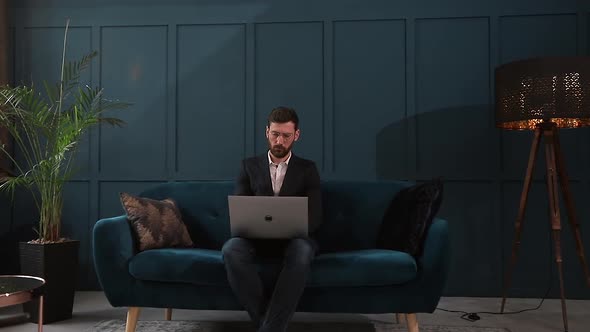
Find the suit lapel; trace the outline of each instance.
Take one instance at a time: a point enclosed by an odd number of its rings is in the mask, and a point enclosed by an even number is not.
[[[290,196],[295,195],[291,192],[293,192],[293,188],[296,188],[297,174],[301,174],[298,169],[299,167],[298,159],[293,153],[288,165],[287,169],[280,192],[279,191],[279,196]]]

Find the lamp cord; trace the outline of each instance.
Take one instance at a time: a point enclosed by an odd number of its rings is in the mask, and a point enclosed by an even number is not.
[[[545,294],[538,305],[533,308],[529,308],[516,311],[506,312],[491,312],[485,311],[469,312],[458,310],[451,310],[438,307],[435,309],[438,310],[453,313],[461,313],[460,318],[472,322],[482,319],[478,314],[501,315],[518,314],[529,311],[534,311],[540,309],[544,301],[547,297],[552,288],[553,282],[553,274],[552,263],[553,251],[551,235],[551,229],[549,229],[549,250],[550,254],[549,256],[550,260],[549,269],[549,273],[550,277],[546,293]]]

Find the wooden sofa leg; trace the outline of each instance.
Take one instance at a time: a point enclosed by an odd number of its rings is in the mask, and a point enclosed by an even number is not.
[[[406,322],[406,314],[400,313],[396,313],[396,323],[399,324],[405,324]]]
[[[166,308],[165,311],[165,319],[168,321],[170,321],[172,316],[172,308]]]
[[[408,314],[406,315],[407,319],[407,323],[408,329],[409,332],[419,332],[419,328],[416,314],[414,313],[410,314]]]
[[[135,332],[140,310],[140,308],[138,307],[129,307],[128,310],[126,324],[125,332]]]

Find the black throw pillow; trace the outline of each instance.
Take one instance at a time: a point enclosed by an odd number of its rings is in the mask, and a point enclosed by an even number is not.
[[[378,236],[377,243],[377,248],[394,250],[406,252],[416,257],[422,255],[423,247],[424,237],[434,218],[438,212],[443,198],[443,185],[441,179],[435,179],[430,181],[402,189],[395,195],[385,213]]]

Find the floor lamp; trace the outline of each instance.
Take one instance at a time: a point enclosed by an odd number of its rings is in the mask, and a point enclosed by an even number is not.
[[[555,258],[559,276],[562,314],[565,331],[568,331],[567,311],[565,302],[561,250],[561,221],[559,203],[559,189],[561,189],[565,202],[569,223],[573,230],[577,252],[585,274],[586,281],[590,287],[590,275],[586,261],[575,209],[559,140],[558,131],[563,128],[576,128],[590,125],[590,57],[550,57],[523,60],[505,64],[497,68],[495,74],[496,108],[496,127],[509,130],[534,130],[534,135],[521,195],[519,209],[515,224],[515,236],[513,241],[510,265],[506,271],[501,308],[503,313],[510,282],[512,270],[516,262],[521,239],[521,235],[528,195],[531,184],[534,166],[540,142],[544,137],[547,173],[547,187],[549,199],[550,222],[555,250]]]

